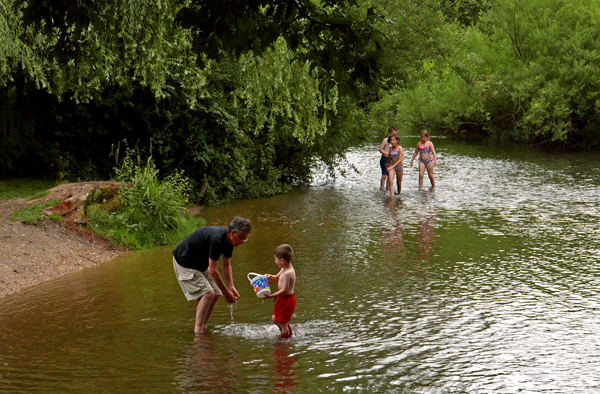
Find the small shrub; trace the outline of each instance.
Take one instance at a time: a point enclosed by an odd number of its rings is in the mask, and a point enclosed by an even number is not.
[[[128,248],[135,249],[144,249],[177,242],[205,224],[204,219],[181,213],[186,212],[185,207],[188,202],[189,182],[182,172],[176,172],[161,179],[152,159],[148,159],[145,166],[133,162],[132,153],[128,152],[120,167],[115,169],[115,180],[124,183],[116,196],[108,201],[101,192],[92,194],[88,200],[86,216],[92,228],[97,232]]]

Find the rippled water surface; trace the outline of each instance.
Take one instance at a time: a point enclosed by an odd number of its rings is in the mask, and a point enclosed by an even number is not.
[[[348,158],[359,171],[334,183],[318,177],[313,185],[271,198],[241,201],[203,212],[209,224],[226,225],[236,214],[251,219],[255,229],[247,243],[234,251],[234,281],[243,298],[231,309],[221,300],[210,322],[211,334],[197,337],[192,334],[195,304],[186,302],[172,272],[170,253],[172,246],[128,254],[111,263],[59,279],[0,301],[0,392],[43,392],[260,393],[366,392],[403,393],[600,393],[600,160],[596,153],[548,153],[526,146],[433,138],[439,157],[435,190],[417,188],[417,169],[406,168],[402,195],[391,199],[378,189],[379,177],[377,143],[353,149]],[[246,277],[247,272],[277,273],[271,252],[280,242],[293,245],[298,306],[292,322],[295,335],[291,341],[278,341],[276,327],[269,322],[274,303],[256,299]],[[409,160],[418,137],[404,136],[402,142]]]

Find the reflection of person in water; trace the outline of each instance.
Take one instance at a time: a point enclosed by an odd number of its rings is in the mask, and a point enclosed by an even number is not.
[[[292,356],[293,345],[288,342],[278,342],[274,344],[274,348],[272,353],[274,361],[275,372],[276,374],[275,391],[281,393],[294,393],[296,390],[295,386],[298,384],[298,378],[295,374],[294,365],[298,358],[294,355]]]
[[[436,236],[434,224],[435,224],[436,215],[432,207],[429,207],[426,201],[424,201],[419,212],[419,219],[418,230],[416,239],[425,261],[429,261],[429,253]]]
[[[386,247],[392,254],[396,255],[405,253],[404,245],[404,230],[401,219],[398,217],[398,213],[402,208],[402,200],[398,200],[390,198],[386,200],[386,206],[389,211],[393,221],[392,227],[388,227],[383,230],[383,236]]]
[[[187,347],[184,358],[179,362],[180,368],[179,374],[175,378],[177,388],[175,391],[186,393],[210,392],[219,393],[227,393],[236,392],[236,388],[243,379],[238,372],[238,368],[231,364],[231,360],[219,352],[218,345],[218,341],[209,336],[195,336],[193,345],[188,346],[189,342],[185,343]]]

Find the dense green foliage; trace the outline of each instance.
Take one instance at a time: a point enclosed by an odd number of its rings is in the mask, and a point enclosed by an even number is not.
[[[190,187],[188,179],[180,172],[161,178],[152,160],[148,159],[145,165],[141,165],[139,155],[137,165],[130,150],[116,170],[115,180],[123,182],[119,192],[114,198],[105,199],[99,189],[98,195],[92,195],[86,205],[86,217],[93,230],[128,248],[137,249],[144,249],[177,242],[205,224],[204,219],[194,217],[186,213],[186,208]]]
[[[331,82],[330,86],[335,86],[335,81],[342,82],[344,87],[354,87],[355,82],[360,81],[375,85],[377,81],[378,65],[377,61],[380,55],[381,44],[372,26],[383,17],[372,7],[357,12],[358,4],[357,0],[329,0],[325,2],[310,0],[231,0],[226,2],[201,0],[190,0],[186,7],[179,11],[178,18],[185,27],[191,28],[194,33],[194,49],[199,53],[207,54],[210,58],[221,59],[223,53],[239,55],[251,51],[256,55],[260,55],[279,39],[283,39],[294,53],[297,59],[308,62],[325,70]]]
[[[493,135],[514,140],[567,145],[598,145],[598,134],[600,130],[600,46],[598,26],[600,22],[600,1],[588,1],[536,0],[532,1],[496,0],[488,3],[481,2],[481,10],[487,10],[469,23],[449,21],[429,30],[428,56],[414,63],[404,84],[384,92],[383,99],[371,107],[374,113],[384,114],[406,125],[428,124],[451,131],[484,130]]]
[[[29,0],[24,9],[24,19],[28,26],[39,25],[51,39],[50,48],[59,62],[70,62],[72,54],[67,48],[75,52],[87,52],[85,40],[89,39],[91,29],[102,36],[123,31],[122,18],[139,18],[163,24],[143,25],[135,31],[136,35],[149,36],[148,31],[156,27],[170,26],[175,9],[178,23],[192,32],[193,50],[199,55],[205,55],[212,59],[220,60],[228,56],[237,57],[248,52],[260,55],[279,39],[284,39],[300,60],[305,60],[324,69],[333,80],[348,82],[363,81],[374,84],[377,71],[377,59],[381,44],[373,32],[373,24],[383,17],[371,8],[354,13],[358,5],[356,0],[330,0],[323,2],[308,0],[230,0],[226,2],[215,0],[205,0],[159,1],[146,4],[130,1],[88,0],[56,0],[51,3],[43,0]],[[204,56],[198,56],[197,60],[201,65],[205,61]],[[103,43],[96,41],[95,50],[99,49]],[[130,33],[131,29],[125,29],[125,34]],[[98,57],[96,51],[92,49],[94,56]],[[164,14],[166,21],[159,18]]]
[[[65,180],[106,179],[125,148],[134,148],[151,159],[164,174],[182,170],[190,180],[192,201],[212,204],[239,197],[260,197],[286,191],[292,184],[309,181],[314,163],[321,163],[333,175],[349,147],[394,125],[409,128],[428,125],[452,132],[482,131],[511,140],[586,145],[597,144],[599,127],[598,30],[600,0],[566,2],[561,0],[430,0],[397,2],[393,0],[337,0],[325,2],[310,0],[271,0],[222,2],[210,0],[92,0],[22,1],[9,0],[0,4],[0,176],[50,175]]]
[[[0,104],[0,115],[4,142],[0,148],[0,173],[17,176],[46,171],[69,180],[107,178],[120,150],[126,147],[135,148],[152,157],[158,168],[170,173],[177,169],[183,170],[192,183],[192,199],[197,202],[214,203],[232,198],[265,196],[286,191],[291,183],[308,181],[315,156],[332,170],[353,142],[364,138],[371,131],[339,127],[337,120],[339,95],[337,80],[331,78],[332,69],[317,67],[307,58],[310,48],[299,47],[293,52],[283,38],[276,39],[262,49],[259,57],[251,52],[238,57],[224,56],[214,60],[193,51],[194,33],[173,22],[180,8],[176,1],[142,2],[122,0],[118,2],[94,2],[95,11],[77,21],[72,20],[78,11],[68,4],[31,1],[24,10],[15,4],[8,18],[0,22],[7,33],[2,44],[6,51],[0,51]]]

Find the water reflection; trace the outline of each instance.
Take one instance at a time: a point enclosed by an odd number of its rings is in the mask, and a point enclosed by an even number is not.
[[[435,200],[428,194],[434,192],[432,191],[422,196],[418,209],[418,224],[417,237],[416,237],[420,253],[420,257],[425,263],[429,263],[429,257],[432,245],[435,241],[436,236],[435,227],[436,216],[435,211]]]
[[[384,226],[382,233],[382,244],[385,251],[392,257],[401,261],[405,259],[404,234],[404,227],[402,221],[402,215],[400,214],[402,210],[402,201],[400,198],[388,197],[384,199],[385,209],[385,213],[389,215],[391,219],[390,225]]]
[[[274,342],[272,354],[274,363],[275,379],[275,392],[287,394],[295,393],[298,385],[298,378],[295,372],[295,365],[298,360],[298,356],[293,353],[293,345],[288,341],[280,341],[275,343]]]
[[[222,358],[218,351],[218,345],[215,338],[210,335],[195,335],[192,343],[184,354],[184,357],[177,363],[180,369],[179,373],[175,378],[176,385],[180,392],[202,393],[229,392],[233,392],[237,382],[241,379],[236,369],[231,367],[226,359]]]

